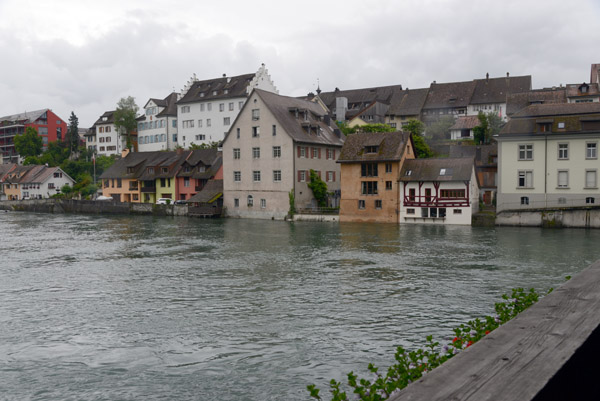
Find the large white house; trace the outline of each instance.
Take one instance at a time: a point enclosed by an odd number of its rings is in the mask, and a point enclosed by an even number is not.
[[[228,216],[253,218],[282,219],[288,214],[292,199],[296,209],[317,207],[312,191],[308,186],[310,179],[310,170],[314,170],[328,186],[328,192],[340,193],[340,165],[336,163],[345,139],[321,106],[314,102],[279,95],[259,89],[254,89],[223,142],[223,170],[224,206]]]
[[[498,186],[497,211],[516,209],[537,209],[563,207],[590,206],[600,202],[600,190],[598,186],[598,171],[600,167],[598,156],[598,148],[600,141],[600,102],[587,103],[548,104],[532,105],[513,115],[508,123],[496,138],[499,144],[498,163],[499,181]]]
[[[86,137],[88,141],[86,145],[88,149],[95,147],[96,153],[99,155],[109,156],[113,154],[121,154],[122,150],[126,148],[126,136],[119,133],[114,123],[114,115],[115,111],[107,111],[95,122],[89,133]]]
[[[166,150],[174,150],[178,145],[177,108],[176,103],[178,94],[173,92],[164,99],[160,99],[150,98],[143,108],[144,112],[142,116],[138,117],[138,151],[143,152]]]
[[[221,78],[199,81],[194,75],[183,89],[177,104],[178,145],[186,149],[193,144],[199,145],[222,141],[242,108],[251,91],[256,88],[276,93],[277,90],[272,81],[264,64],[255,73],[229,77],[224,74]]]
[[[433,224],[448,224],[471,225],[472,215],[479,210],[479,188],[475,172],[473,158],[444,158],[442,159],[409,159],[405,161],[400,174],[400,213],[399,220],[401,224],[410,223]]]

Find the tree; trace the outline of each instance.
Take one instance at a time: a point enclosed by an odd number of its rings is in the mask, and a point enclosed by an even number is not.
[[[311,169],[310,172],[310,182],[306,185],[311,189],[316,200],[320,208],[321,207],[327,207],[327,186],[325,182],[321,179],[315,171]]]
[[[71,156],[78,152],[79,144],[79,138],[78,123],[78,119],[72,110],[69,120],[66,139],[68,144],[69,152]]]
[[[435,122],[428,126],[426,130],[426,135],[430,138],[436,140],[442,140],[450,138],[449,131],[450,133],[450,128],[455,122],[454,116],[447,115],[442,117]]]
[[[114,124],[117,130],[121,133],[125,132],[127,140],[127,148],[131,148],[132,143],[131,140],[131,134],[137,127],[137,123],[136,119],[139,108],[135,102],[135,97],[129,96],[126,98],[121,98],[117,104],[117,108],[113,116],[114,118]]]
[[[402,129],[410,133],[411,133],[412,138],[417,159],[418,158],[428,158],[433,156],[433,153],[426,142],[423,133],[425,126],[421,121],[414,119],[410,119],[407,123]]]
[[[193,143],[188,147],[192,150],[199,149],[216,149],[218,148],[220,143],[217,141],[213,141],[209,143],[203,143],[199,145],[194,143]]]
[[[489,144],[493,136],[498,134],[504,124],[501,118],[495,112],[484,113],[480,111],[478,115],[479,125],[473,128],[474,134],[474,139],[476,144]]]
[[[42,152],[43,146],[42,138],[38,134],[35,128],[31,127],[27,127],[24,133],[20,135],[17,135],[14,139],[15,150],[20,156],[25,158],[38,156]]]
[[[388,132],[394,132],[397,130],[386,124],[383,124],[379,123],[377,124],[368,124],[354,127],[356,133],[357,132],[367,133]]]

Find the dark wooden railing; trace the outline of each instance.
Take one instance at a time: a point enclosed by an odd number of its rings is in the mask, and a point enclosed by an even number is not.
[[[600,349],[600,260],[582,272],[512,320],[494,331],[478,342],[388,400],[395,401],[422,401],[445,400],[478,401],[500,401],[585,400],[600,399],[598,380]]]

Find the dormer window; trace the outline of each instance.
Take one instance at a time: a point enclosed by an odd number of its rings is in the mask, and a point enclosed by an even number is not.
[[[152,167],[148,167],[147,170],[149,174],[154,174],[154,168]]]
[[[134,167],[127,167],[127,173],[129,174],[134,173]]]
[[[213,91],[213,96],[216,96],[218,92],[219,91],[214,90],[216,91]]]
[[[206,171],[206,167],[203,165],[202,165],[198,167],[198,171],[201,172],[201,173]]]
[[[407,170],[405,174],[407,176],[411,176],[412,174],[412,170]]]
[[[166,167],[162,167],[161,169],[162,173],[168,173],[168,168]]]
[[[558,122],[557,127],[559,129],[565,129],[565,122]]]
[[[228,88],[227,90],[226,88],[224,91],[224,94],[228,94],[229,92]]]
[[[199,96],[202,98],[206,95],[205,94],[204,92],[201,92]]]
[[[551,132],[552,124],[550,123],[540,123],[538,124],[539,128],[539,132]]]
[[[585,84],[582,84],[579,88],[580,92],[583,93],[588,93],[589,89],[589,85],[588,85],[584,83]]]
[[[365,146],[365,153],[377,153],[378,151],[378,146]]]
[[[446,175],[446,170],[447,169],[444,168],[440,169],[440,171],[439,175],[442,176]]]
[[[102,117],[102,121],[106,121],[109,119],[106,117]]]

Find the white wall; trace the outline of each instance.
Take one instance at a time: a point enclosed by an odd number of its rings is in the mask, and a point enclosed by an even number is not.
[[[153,101],[149,101],[144,110],[145,120],[138,122],[138,151],[143,152],[166,150],[174,150],[178,143],[177,133],[178,135],[177,118],[172,116],[168,116],[156,117],[165,107],[157,107]],[[151,126],[153,127],[156,122],[156,128],[146,128]]]

